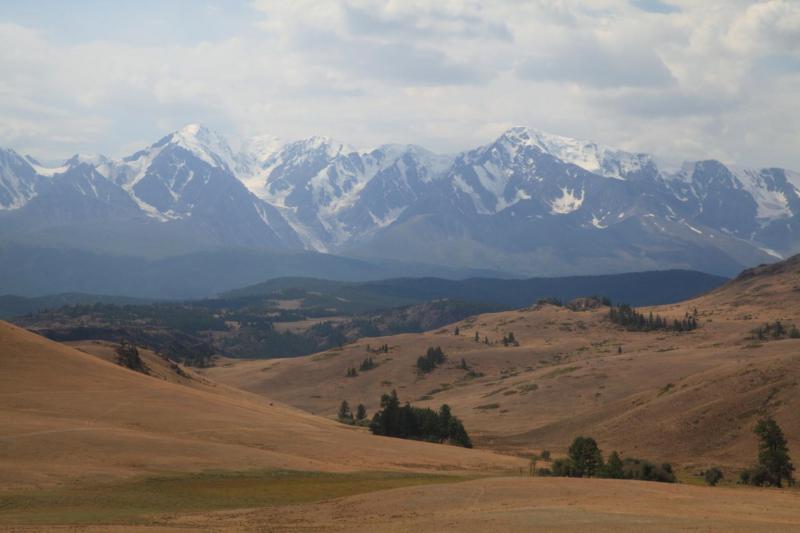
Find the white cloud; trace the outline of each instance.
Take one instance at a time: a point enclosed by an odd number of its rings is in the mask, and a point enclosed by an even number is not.
[[[107,37],[61,40],[40,29],[35,20],[0,25],[0,142],[44,158],[97,149],[119,156],[141,139],[155,139],[186,122],[206,122],[218,129],[243,134],[270,133],[289,138],[323,133],[363,146],[392,142],[413,142],[448,152],[485,142],[511,124],[521,124],[678,158],[719,157],[739,162],[800,168],[800,117],[795,102],[800,86],[800,2],[784,1],[603,0],[465,1],[386,0],[292,1],[257,0],[250,3],[253,24],[247,29],[205,40],[202,33],[165,44],[132,40],[130,30],[122,42]],[[172,18],[163,23],[180,26],[182,20]]]

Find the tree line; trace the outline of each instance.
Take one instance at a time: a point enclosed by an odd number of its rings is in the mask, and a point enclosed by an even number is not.
[[[656,464],[646,460],[631,458],[622,458],[618,452],[612,451],[605,461],[596,441],[590,437],[580,436],[575,438],[569,448],[567,457],[553,460],[550,468],[539,468],[536,472],[540,476],[591,477],[622,479],[630,479],[665,482],[675,482],[676,478],[669,463]],[[771,416],[759,420],[753,430],[759,441],[756,465],[740,472],[739,483],[757,486],[769,486],[782,487],[784,482],[791,486],[795,484],[793,473],[795,469],[790,459],[787,441],[781,428]],[[707,484],[714,486],[725,477],[723,473],[718,467],[712,467],[701,473]],[[537,460],[550,461],[550,452],[544,451],[539,456],[533,455],[531,464],[533,470]]]
[[[594,477],[618,479],[631,479],[664,482],[675,482],[676,478],[669,463],[658,465],[646,460],[631,458],[622,458],[618,452],[612,451],[605,462],[596,441],[590,437],[580,436],[575,438],[569,448],[567,457],[555,459],[551,464],[551,468],[541,468],[536,473],[543,476],[578,477]]]
[[[795,339],[800,338],[800,331],[795,324],[787,325],[783,324],[779,319],[772,323],[767,323],[753,330],[752,331],[752,338],[762,340],[790,338]]]
[[[680,332],[692,331],[699,326],[696,316],[696,311],[692,314],[686,313],[682,319],[675,319],[671,321],[651,312],[647,316],[639,312],[634,308],[626,304],[621,304],[617,306],[611,306],[609,312],[609,317],[612,322],[620,325],[630,331],[645,331],[664,330]]]

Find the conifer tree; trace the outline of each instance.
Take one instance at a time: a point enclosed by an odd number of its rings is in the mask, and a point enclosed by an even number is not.
[[[773,418],[768,417],[758,421],[754,431],[760,441],[759,445],[758,462],[766,475],[764,480],[765,484],[774,485],[778,487],[782,487],[782,481],[785,480],[791,484],[794,484],[793,472],[794,468],[789,456],[787,442],[781,429]]]
[[[353,416],[350,409],[348,402],[345,400],[343,400],[340,405],[338,415],[339,420],[352,420]]]

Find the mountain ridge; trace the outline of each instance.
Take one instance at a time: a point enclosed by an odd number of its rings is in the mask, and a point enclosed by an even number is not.
[[[74,156],[58,167],[46,167],[9,149],[0,152],[0,241],[39,244],[55,241],[62,246],[108,251],[102,239],[91,238],[102,225],[112,242],[138,235],[168,251],[176,242],[197,251],[226,245],[278,250],[309,250],[353,257],[419,261],[470,268],[502,270],[525,276],[605,273],[670,268],[701,270],[731,276],[743,268],[785,257],[800,250],[800,174],[786,169],[733,167],[714,160],[689,162],[676,172],[661,171],[654,157],[515,125],[488,144],[453,155],[435,154],[420,146],[383,144],[360,150],[321,135],[295,141],[263,136],[234,140],[198,124],[191,124],[120,160],[99,156]],[[55,225],[63,235],[43,237]]]

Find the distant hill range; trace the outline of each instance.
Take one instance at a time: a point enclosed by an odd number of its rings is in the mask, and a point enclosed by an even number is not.
[[[565,302],[581,296],[603,296],[617,302],[625,302],[634,305],[651,305],[673,303],[704,293],[725,283],[727,278],[693,271],[670,270],[610,275],[520,279],[472,278],[458,281],[431,277],[390,279],[362,282],[348,282],[302,277],[282,277],[246,287],[223,292],[214,298],[194,302],[194,305],[212,308],[223,306],[237,308],[252,305],[254,301],[300,300],[299,306],[303,309],[327,310],[331,314],[351,315],[444,299],[483,305],[481,311],[518,308],[533,305],[541,298],[554,298]],[[0,294],[0,318],[10,318],[69,305],[108,304],[123,305],[147,305],[155,299],[82,293],[77,292],[34,297]]]
[[[490,304],[496,307],[509,309],[529,306],[544,298],[553,298],[565,302],[582,296],[604,296],[616,302],[624,302],[634,305],[652,305],[673,303],[693,297],[718,287],[728,280],[723,277],[683,269],[607,275],[519,279],[475,278],[460,280],[450,280],[438,278],[402,278],[362,282],[342,282],[305,278],[281,278],[224,293],[220,297],[228,299],[265,297],[282,298],[289,297],[337,299],[344,302],[357,302],[373,308],[390,307],[441,299]]]
[[[360,280],[394,276],[419,276],[419,265],[426,265],[429,275],[462,277],[465,269],[519,277],[600,274],[675,268],[732,276],[743,268],[785,257],[800,250],[800,174],[781,168],[738,168],[713,160],[687,163],[676,173],[660,169],[653,157],[521,127],[512,128],[485,145],[453,155],[438,155],[414,145],[384,145],[362,150],[323,136],[289,142],[272,138],[229,139],[202,126],[190,125],[125,158],[77,155],[53,168],[9,149],[0,149],[0,243],[85,251],[112,258],[120,255],[161,259],[237,247],[279,254],[297,254],[317,267],[303,266],[297,274]],[[290,275],[298,263],[274,255],[262,260],[261,278],[239,278],[213,288],[223,290],[265,279],[263,264],[274,265],[275,275]],[[321,254],[358,258],[349,275],[326,275],[327,261],[343,266],[345,259],[325,259]],[[192,260],[191,276],[220,278],[214,261]],[[48,283],[43,278],[29,286],[34,294],[52,293],[62,276]],[[72,291],[75,284],[63,282],[55,292]],[[394,274],[374,267],[396,263]],[[234,273],[238,267],[234,257],[227,264]]]

